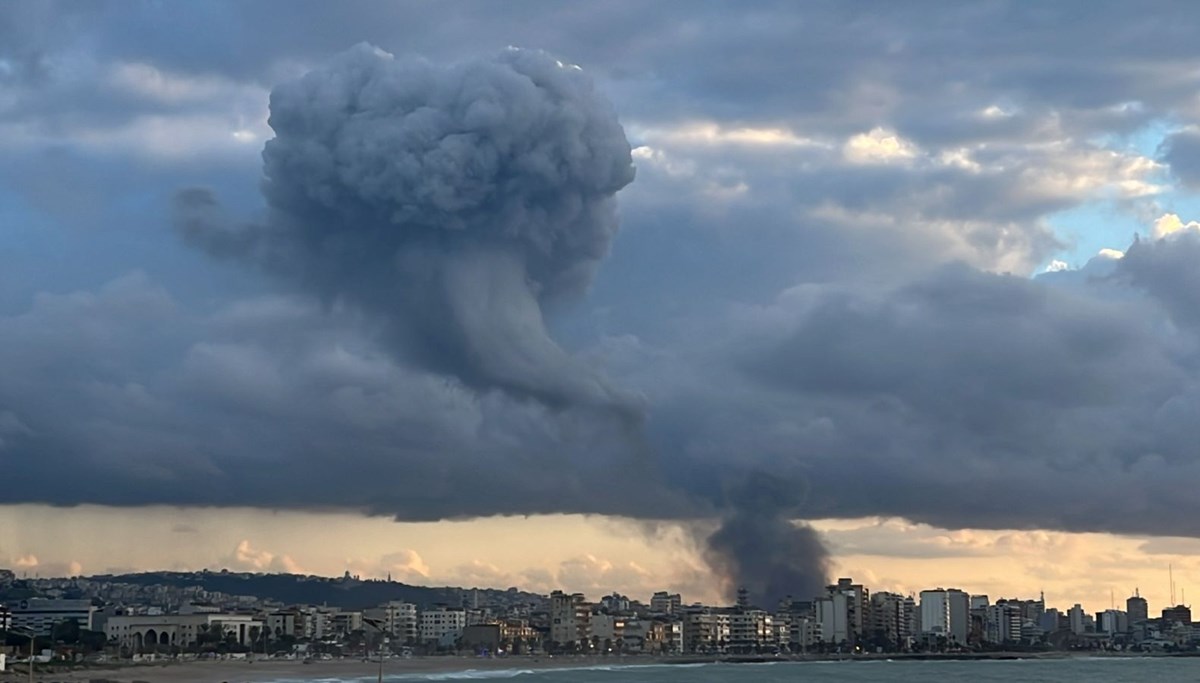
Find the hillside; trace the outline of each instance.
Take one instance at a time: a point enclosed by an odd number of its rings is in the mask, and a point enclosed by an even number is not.
[[[325,604],[346,609],[362,609],[393,600],[415,603],[422,608],[441,603],[452,605],[470,604],[477,590],[479,604],[507,605],[542,602],[543,596],[510,588],[506,590],[415,586],[393,581],[375,580],[364,581],[351,578],[335,578],[288,574],[264,574],[202,571],[198,572],[155,572],[115,575],[100,575],[88,577],[90,581],[140,585],[145,586],[161,585],[182,588],[198,587],[206,591],[249,596],[292,604]]]

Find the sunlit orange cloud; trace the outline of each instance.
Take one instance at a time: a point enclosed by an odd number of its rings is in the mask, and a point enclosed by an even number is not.
[[[649,535],[642,525],[619,519],[573,515],[498,518],[432,523],[402,523],[350,514],[238,509],[213,509],[11,506],[0,509],[0,563],[24,574],[48,576],[160,569],[228,568],[243,571],[288,571],[337,576],[344,572],[423,585],[510,586],[541,592],[561,588],[597,597],[615,590],[643,600],[656,590],[681,591],[688,602],[722,603],[716,584],[686,533],[666,523]],[[1071,533],[1040,530],[947,530],[890,518],[814,521],[833,555],[829,576],[852,576],[872,589],[911,593],[937,586],[951,586],[991,597],[1034,597],[1044,590],[1048,604],[1066,608],[1078,602],[1093,612],[1123,601],[1137,588],[1156,610],[1169,602],[1168,565],[1172,568],[1180,600],[1192,585],[1200,592],[1200,540]]]

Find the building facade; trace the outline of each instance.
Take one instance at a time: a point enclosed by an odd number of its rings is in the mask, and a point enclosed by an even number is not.
[[[420,640],[425,644],[444,643],[448,639],[460,635],[466,627],[466,614],[464,610],[439,606],[433,609],[421,612],[419,626]]]
[[[175,647],[189,648],[197,645],[202,637],[210,636],[215,640],[233,641],[243,646],[253,647],[262,643],[263,631],[267,622],[249,615],[218,614],[207,613],[183,615],[131,615],[111,616],[106,623],[105,633],[110,641],[136,652],[156,651]]]
[[[724,611],[710,608],[690,608],[685,610],[682,622],[682,635],[685,653],[711,653],[724,652],[730,640],[730,615]]]
[[[985,616],[984,639],[988,642],[999,645],[1020,642],[1022,638],[1022,628],[1023,620],[1020,607],[1002,601],[985,608]]]
[[[1129,632],[1129,622],[1127,612],[1115,609],[1108,609],[1100,614],[1099,627],[1101,631],[1111,636],[1119,634],[1124,634]]]
[[[1128,619],[1131,625],[1146,622],[1149,614],[1147,601],[1135,590],[1134,596],[1129,597],[1126,602]]]
[[[568,594],[556,590],[550,597],[550,639],[558,648],[571,648],[588,649],[591,645],[591,606],[580,593]]]
[[[383,604],[372,610],[367,611],[366,616],[381,623],[384,630],[393,638],[402,643],[412,644],[420,638],[420,621],[417,606],[412,603],[393,601]]]
[[[93,629],[93,620],[96,609],[89,600],[53,599],[30,598],[10,605],[12,629],[30,631],[42,636],[50,636],[54,626],[68,620],[75,621],[81,629],[89,630]]]
[[[915,634],[915,620],[914,616],[915,604],[912,598],[889,592],[879,592],[871,595],[871,624],[870,633],[873,638],[881,638],[897,647],[904,647]]]
[[[671,615],[678,613],[682,606],[682,599],[680,594],[671,594],[665,591],[656,592],[651,598],[650,603],[650,609],[652,613]]]
[[[949,645],[966,646],[970,623],[970,597],[964,590],[937,588],[930,590],[922,591],[920,595],[920,620],[922,633],[945,637]]]

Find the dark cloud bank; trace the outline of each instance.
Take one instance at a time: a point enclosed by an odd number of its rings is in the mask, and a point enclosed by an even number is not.
[[[177,195],[178,225],[185,239],[220,260],[260,269],[285,293],[234,303],[202,315],[187,311],[147,276],[126,276],[93,293],[39,296],[27,312],[0,318],[0,452],[7,466],[0,500],[127,505],[151,503],[351,508],[413,520],[568,511],[683,521],[719,517],[722,528],[704,539],[713,569],[766,604],[786,593],[809,595],[823,582],[825,554],[813,530],[787,521],[796,517],[896,515],[949,527],[1044,528],[1194,535],[1200,440],[1195,271],[1200,241],[1193,232],[1134,244],[1119,263],[1099,258],[1082,270],[1027,279],[956,265],[904,269],[865,283],[850,259],[820,265],[842,276],[789,288],[770,303],[731,313],[716,304],[656,347],[640,339],[604,339],[596,349],[567,350],[553,338],[546,322],[575,305],[611,248],[617,228],[616,194],[634,180],[629,144],[613,110],[584,73],[538,52],[517,51],[448,66],[394,58],[362,45],[271,93],[272,139],[262,154],[266,213],[252,222],[231,214],[214,192],[192,188]],[[687,257],[689,245],[667,242],[647,267],[665,272]],[[1191,139],[1177,138],[1166,153],[1173,170],[1187,181]],[[884,184],[854,185],[861,176],[842,169],[842,190],[874,202]],[[969,215],[976,195],[966,192],[952,216]],[[1010,219],[1031,226],[1040,206]],[[811,244],[805,261],[832,260]],[[732,63],[738,76],[763,72]],[[921,189],[893,183],[896,196]]]

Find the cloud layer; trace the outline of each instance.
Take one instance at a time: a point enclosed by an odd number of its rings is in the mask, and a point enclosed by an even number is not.
[[[763,472],[788,495],[769,508],[770,528],[787,537],[804,529],[773,524],[784,518],[895,515],[951,528],[1043,528],[1195,535],[1197,352],[1195,181],[1197,54],[1176,20],[1106,2],[1081,11],[1003,3],[920,12],[901,6],[759,5],[736,14],[719,6],[480,6],[469,23],[454,18],[462,6],[247,4],[151,8],[45,3],[0,9],[0,368],[0,452],[7,466],[1,501],[349,508],[412,520],[574,511],[648,519],[722,519],[735,530],[746,508],[740,484]],[[510,42],[548,50],[583,65],[582,71],[533,50],[505,50]],[[247,40],[268,15],[278,30]]]

